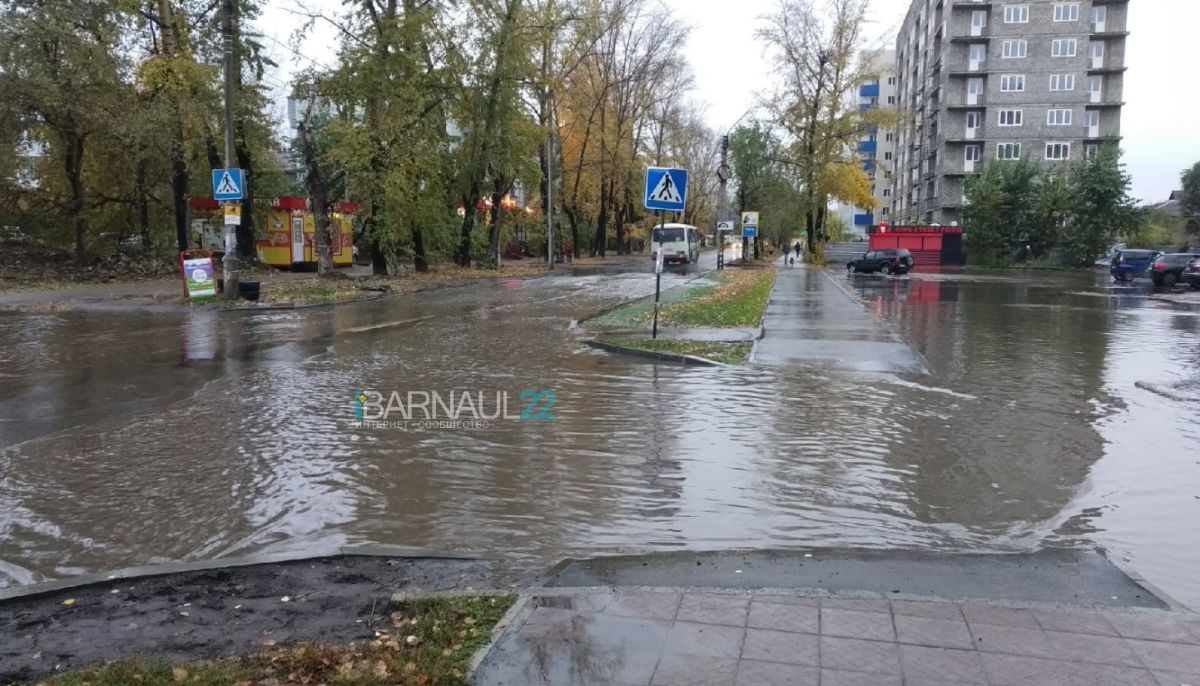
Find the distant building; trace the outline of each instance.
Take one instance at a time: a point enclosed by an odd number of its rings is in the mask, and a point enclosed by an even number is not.
[[[913,0],[897,41],[899,104],[904,116],[898,130],[892,214],[900,223],[957,223],[964,200],[964,180],[986,160],[1028,159],[1047,167],[1094,153],[1102,142],[1120,139],[1128,0],[1028,0],[1009,2],[982,0]]]
[[[857,152],[871,184],[872,192],[876,200],[877,210],[848,206],[844,206],[838,211],[854,234],[861,237],[867,235],[871,227],[881,222],[889,222],[892,210],[892,190],[896,147],[895,132],[891,129],[875,127],[865,131],[857,146]],[[860,109],[895,108],[897,103],[897,78],[895,66],[895,54],[892,50],[863,56],[869,61],[866,78],[859,88],[858,104]]]

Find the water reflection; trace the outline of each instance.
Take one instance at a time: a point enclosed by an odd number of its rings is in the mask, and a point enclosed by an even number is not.
[[[1196,411],[1134,388],[1139,379],[1181,383],[1200,355],[1192,342],[1200,319],[1082,276],[965,275],[846,279],[847,288],[924,356],[931,375],[911,378],[804,368],[697,370],[643,364],[589,351],[567,327],[572,319],[653,289],[652,274],[558,276],[484,285],[346,307],[249,316],[16,316],[0,318],[0,359],[6,364],[0,396],[0,585],[148,561],[369,541],[491,553],[538,565],[571,555],[685,548],[847,546],[1020,551],[1043,545],[1109,545],[1178,597],[1200,597],[1189,574],[1199,560],[1196,464]],[[558,397],[555,422],[502,421],[485,431],[377,430],[353,427],[353,390],[357,389],[496,392],[551,388]]]

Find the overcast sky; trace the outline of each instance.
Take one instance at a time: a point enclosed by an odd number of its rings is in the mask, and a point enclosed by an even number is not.
[[[1133,176],[1134,196],[1146,202],[1158,202],[1178,187],[1180,171],[1200,160],[1200,85],[1192,46],[1200,37],[1200,0],[1148,0],[1131,3],[1126,63],[1125,100],[1122,128],[1127,165]],[[695,73],[696,89],[692,98],[704,104],[711,125],[723,133],[756,102],[757,97],[769,88],[771,77],[763,50],[753,34],[761,16],[774,8],[776,0],[664,0],[693,29],[685,53]],[[296,0],[270,0],[259,27],[268,37],[273,56],[284,67],[269,79],[280,93],[295,68],[330,60],[337,38],[328,27],[319,27],[297,45],[291,38],[302,21],[290,8],[298,7]],[[892,47],[910,0],[873,0],[869,28],[871,47]],[[339,9],[340,0],[306,0],[306,6]],[[282,118],[285,109],[280,101],[274,114]]]

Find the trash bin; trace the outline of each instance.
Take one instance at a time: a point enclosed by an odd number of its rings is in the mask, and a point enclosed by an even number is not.
[[[240,281],[238,285],[239,289],[239,296],[250,301],[258,301],[260,297],[260,282],[256,281]]]

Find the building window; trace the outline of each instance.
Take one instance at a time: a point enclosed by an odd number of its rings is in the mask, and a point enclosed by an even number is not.
[[[889,132],[885,134],[885,139],[888,143],[889,142],[893,141],[894,137],[894,133]]]
[[[1023,92],[1025,89],[1025,75],[1001,75],[1001,92]]]
[[[971,111],[966,114],[966,118],[965,125],[967,129],[976,129],[980,127],[981,117],[981,113],[976,111]]]
[[[1100,112],[1096,110],[1088,110],[1086,113],[1086,125],[1090,128],[1098,128],[1100,124]]]
[[[1046,143],[1045,159],[1055,161],[1070,160],[1070,143]]]
[[[969,145],[965,147],[964,158],[966,162],[978,162],[981,158],[981,147],[977,145]]]
[[[1073,91],[1075,88],[1075,74],[1052,74],[1050,77],[1050,91]]]
[[[1105,54],[1105,43],[1100,41],[1099,41],[1089,43],[1088,52],[1089,57],[1102,59]]]
[[[1090,76],[1088,83],[1088,93],[1101,93],[1103,89],[1103,77],[1098,75],[1094,76]]]
[[[1056,39],[1052,41],[1052,48],[1051,53],[1052,57],[1075,57],[1077,53],[1077,39],[1073,38],[1067,39]]]
[[[1002,54],[1003,58],[1023,58],[1027,57],[1027,40],[1008,40],[1003,42],[1002,49]]]
[[[1029,7],[1026,5],[1011,5],[1004,7],[1004,23],[1008,24],[1019,23],[1029,23]]]
[[[1071,22],[1078,21],[1079,17],[1079,7],[1078,3],[1065,3],[1061,4],[1055,4],[1054,9],[1053,20],[1056,22]]]
[[[896,77],[893,76],[888,78],[887,82],[889,86],[894,86],[896,83]]]
[[[1023,111],[1018,108],[1013,110],[999,110],[999,126],[1004,127],[1018,127],[1023,125]]]
[[[1072,124],[1073,112],[1071,109],[1049,109],[1047,112],[1047,126],[1068,126]]]
[[[1085,154],[1085,158],[1090,159],[1096,157],[1099,151],[1099,146],[1095,144],[1087,144],[1084,149]]]
[[[973,27],[982,28],[987,26],[988,12],[980,10],[972,11],[972,17],[971,21]]]
[[[893,158],[893,153],[891,152],[886,152],[885,151],[884,156],[885,161],[891,161]]]
[[[968,94],[975,95],[982,94],[984,89],[983,84],[984,84],[983,79],[968,79],[967,90]]]
[[[896,97],[894,96],[888,96],[888,104],[893,106],[896,102]]]
[[[972,62],[983,63],[986,59],[986,46],[981,44],[972,44],[969,49],[969,60]]]
[[[890,189],[884,189],[882,195],[885,198],[890,197],[891,191]]]
[[[1002,143],[997,146],[997,159],[1002,160],[1016,160],[1021,158],[1021,143]]]
[[[1092,13],[1092,22],[1097,25],[1104,24],[1107,18],[1107,6],[1098,6],[1093,8]]]

